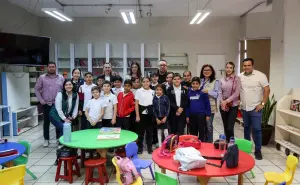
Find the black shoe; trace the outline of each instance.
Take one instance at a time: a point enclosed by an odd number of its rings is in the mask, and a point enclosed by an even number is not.
[[[148,149],[148,154],[152,154],[153,152],[153,150],[152,149]]]
[[[142,154],[143,153],[143,149],[141,148],[138,149],[138,154]]]
[[[255,159],[258,160],[262,160],[263,158],[261,152],[262,151],[255,151],[254,156],[255,154]]]

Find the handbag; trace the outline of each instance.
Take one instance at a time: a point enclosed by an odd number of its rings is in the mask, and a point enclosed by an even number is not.
[[[206,163],[206,159],[202,157],[200,152],[199,151],[192,147],[187,147],[185,148],[181,148],[177,149],[174,156],[173,155],[174,160],[179,161],[181,166],[180,165],[179,170],[186,171],[197,168],[204,168]]]
[[[78,156],[77,155],[77,149],[67,147],[63,147],[61,148],[60,148],[56,150],[57,158],[64,157]]]
[[[233,92],[234,84],[236,76],[234,76],[232,87],[230,96],[231,96]],[[232,101],[228,103],[227,102],[227,106],[228,108],[232,107],[233,103]]]

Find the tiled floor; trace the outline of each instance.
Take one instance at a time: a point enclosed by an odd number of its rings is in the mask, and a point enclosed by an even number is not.
[[[61,180],[58,182],[54,181],[56,169],[56,166],[53,165],[56,157],[56,141],[52,140],[49,148],[42,148],[43,140],[43,132],[42,125],[39,126],[26,132],[19,136],[14,138],[14,140],[26,140],[31,142],[32,146],[32,152],[27,166],[38,178],[37,180],[33,180],[27,173],[25,179],[25,185],[58,185],[68,184],[68,182]],[[285,163],[286,157],[284,153],[276,150],[274,146],[270,144],[266,147],[263,147],[262,151],[264,159],[260,161],[256,161],[256,165],[253,170],[256,176],[254,179],[249,172],[244,175],[244,185],[263,185],[265,181],[263,173],[267,171],[271,171],[282,172],[285,168]],[[209,181],[209,185],[233,185],[237,184],[237,179],[236,175],[231,177],[225,177],[213,178]],[[214,123],[214,138],[216,139],[221,131],[223,133],[223,128],[221,120],[219,116],[216,116]],[[198,184],[195,177],[180,175],[179,178],[182,185],[194,185]],[[145,185],[153,185],[155,184],[151,177],[149,170],[143,170],[144,182]],[[84,184],[84,169],[81,169],[81,177],[77,178],[75,175],[73,185],[80,185]],[[236,137],[243,137],[243,127],[237,124],[236,123],[235,130]],[[294,183],[294,185],[300,185],[300,168],[297,168]],[[107,185],[117,185],[114,175],[110,173],[110,183]],[[140,157],[142,158],[151,159],[151,156],[145,153]],[[55,134],[52,126],[51,129],[51,137],[54,139]],[[167,171],[170,176],[176,176],[175,173]],[[108,172],[111,172],[111,167],[108,167]],[[157,170],[159,170],[157,166],[152,166]]]

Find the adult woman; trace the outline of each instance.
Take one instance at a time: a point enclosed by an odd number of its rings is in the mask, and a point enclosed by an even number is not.
[[[132,79],[132,77],[141,79],[141,70],[140,65],[136,62],[132,62],[130,68],[129,76],[128,74],[126,77],[126,79]]]
[[[59,136],[62,136],[63,132],[63,124],[67,122],[68,123],[70,123],[76,118],[78,111],[79,98],[77,93],[73,91],[73,87],[72,80],[68,79],[66,79],[63,85],[63,89],[62,91],[58,93],[55,99],[55,104],[51,107],[50,111],[49,116],[51,123],[55,126],[58,131],[59,129]]]
[[[78,68],[76,68],[72,70],[72,76],[73,90],[74,92],[78,92],[80,86],[84,84],[84,81],[81,77],[81,70]]]
[[[206,64],[202,66],[200,77],[201,79],[201,89],[203,89],[203,92],[208,93],[211,107],[211,114],[210,118],[207,122],[206,129],[206,142],[213,142],[213,125],[214,115],[217,111],[217,102],[219,87],[219,82],[215,77],[215,72],[214,68],[210,65],[208,64]]]
[[[114,80],[114,76],[115,76],[112,71],[111,64],[112,63],[105,63],[103,67],[103,74],[98,77],[105,79],[103,80],[108,81],[110,81],[113,85]]]
[[[224,128],[224,132],[226,136],[227,142],[229,141],[231,137],[234,137],[234,126],[238,111],[239,99],[240,90],[241,82],[239,76],[234,75],[234,72],[235,66],[233,62],[228,62],[225,66],[225,68],[226,76],[221,79],[220,80],[219,96],[218,99],[220,102],[220,110]]]

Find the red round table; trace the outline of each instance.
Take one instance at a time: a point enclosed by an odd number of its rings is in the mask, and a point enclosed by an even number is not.
[[[239,162],[237,168],[230,169],[226,167],[226,163],[223,164],[222,168],[220,168],[206,164],[204,168],[199,169],[195,169],[188,171],[182,171],[178,169],[180,165],[178,161],[174,161],[173,156],[176,153],[174,152],[171,157],[163,157],[159,156],[160,147],[153,152],[152,157],[153,161],[161,168],[162,173],[165,173],[166,169],[175,172],[179,173],[193,176],[197,176],[198,182],[202,185],[206,185],[211,177],[221,177],[238,175],[238,185],[243,185],[243,174],[246,172],[251,170],[255,165],[255,161],[252,156],[242,151],[239,152]],[[201,147],[199,150],[203,156],[220,157],[220,152],[214,148],[213,144],[209,143],[202,143]],[[207,162],[216,164],[220,165],[221,160],[207,160]]]

